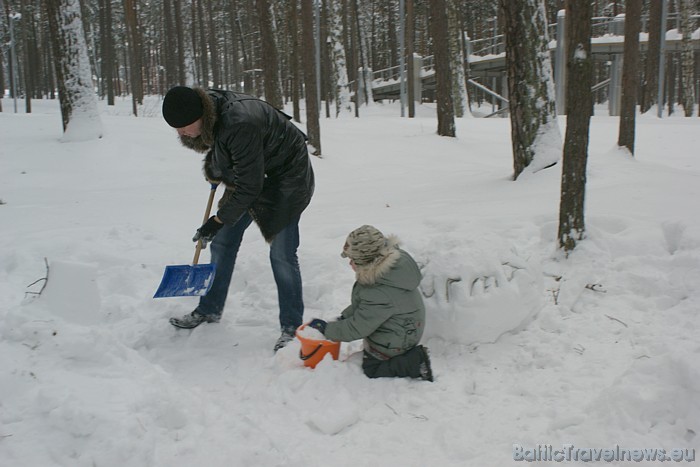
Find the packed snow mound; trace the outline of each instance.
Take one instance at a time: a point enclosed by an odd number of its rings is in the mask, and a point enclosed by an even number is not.
[[[98,269],[96,265],[76,262],[52,261],[46,280],[46,286],[38,298],[38,302],[51,310],[53,314],[71,322],[79,324],[94,324],[99,321],[100,299],[97,282]]]
[[[644,355],[630,364],[628,370],[614,381],[611,387],[604,390],[590,409],[603,420],[622,422],[652,433],[659,424],[662,431],[671,430],[682,440],[699,429],[700,411],[700,372],[694,362],[698,357],[698,352],[691,356],[684,353],[670,352],[664,355],[653,357]],[[645,380],[652,375],[660,382],[654,386],[647,385]]]
[[[479,343],[492,343],[505,333],[518,331],[544,306],[542,274],[539,265],[518,255],[513,248],[503,250],[493,247],[483,249],[467,243],[424,253],[422,259],[423,280],[421,286],[427,310],[426,338],[439,337],[451,342],[468,345]]]

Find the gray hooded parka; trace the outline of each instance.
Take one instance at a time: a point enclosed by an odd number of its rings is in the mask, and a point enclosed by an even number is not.
[[[357,280],[352,288],[351,305],[342,311],[342,320],[328,323],[324,334],[330,340],[347,342],[364,338],[364,350],[376,359],[385,360],[404,353],[418,344],[423,334],[425,321],[425,309],[421,294],[418,288],[421,280],[421,273],[413,258],[406,252],[398,247],[395,237],[389,237],[390,252],[378,262],[365,266],[357,266]]]

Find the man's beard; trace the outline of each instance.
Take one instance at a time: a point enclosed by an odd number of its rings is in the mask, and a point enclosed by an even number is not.
[[[180,135],[179,139],[182,145],[197,152],[201,153],[205,153],[209,151],[211,146],[205,142],[202,134],[196,137],[192,137],[184,135]]]

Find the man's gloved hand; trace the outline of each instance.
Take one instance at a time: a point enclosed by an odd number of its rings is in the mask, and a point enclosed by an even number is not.
[[[323,334],[325,335],[326,325],[327,327],[327,322],[323,320],[319,319],[314,319],[307,325],[310,327],[315,329],[319,331]]]
[[[202,248],[206,248],[207,243],[212,241],[214,237],[218,232],[224,225],[216,220],[216,216],[213,216],[208,219],[206,223],[201,226],[196,232],[192,240],[193,242],[202,241]]]

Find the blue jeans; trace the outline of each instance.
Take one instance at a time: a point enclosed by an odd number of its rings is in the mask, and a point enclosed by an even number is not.
[[[297,249],[299,245],[299,232],[298,225],[300,216],[298,216],[273,238],[270,248],[270,261],[278,292],[280,326],[284,330],[292,330],[301,325],[304,310],[301,277],[297,254]],[[218,317],[222,314],[233,272],[238,251],[245,231],[252,224],[252,218],[249,213],[245,213],[235,224],[224,226],[214,238],[211,244],[211,261],[216,264],[215,278],[209,292],[201,298],[197,310],[200,314]]]

